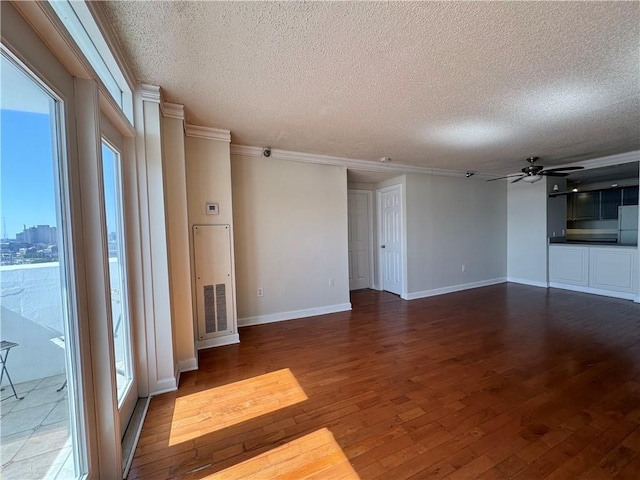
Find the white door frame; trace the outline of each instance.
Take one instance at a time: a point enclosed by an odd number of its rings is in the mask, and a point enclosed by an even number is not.
[[[365,193],[367,196],[368,220],[368,232],[369,254],[369,288],[376,288],[375,267],[375,257],[374,252],[375,248],[374,241],[374,221],[373,223],[374,214],[373,191],[369,190],[355,189],[348,189],[348,193]]]
[[[382,228],[382,194],[396,189],[399,191],[401,218],[401,226],[400,230],[401,238],[401,265],[402,269],[401,282],[401,298],[407,299],[407,272],[406,251],[405,216],[403,191],[404,191],[402,183],[381,188],[376,190],[376,204],[377,234],[376,242],[377,254],[375,257],[377,260],[377,280],[376,290],[384,290],[384,264],[383,253],[381,248]]]

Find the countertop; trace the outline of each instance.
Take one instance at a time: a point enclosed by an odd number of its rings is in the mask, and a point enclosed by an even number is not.
[[[555,246],[561,245],[586,246],[601,246],[614,247],[633,248],[637,248],[637,245],[630,245],[620,244],[613,242],[606,242],[574,240],[559,240],[551,238],[549,240],[549,244]]]

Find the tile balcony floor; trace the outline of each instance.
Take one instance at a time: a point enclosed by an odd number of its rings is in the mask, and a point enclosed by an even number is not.
[[[74,466],[69,421],[69,407],[66,387],[58,391],[65,381],[65,374],[14,385],[18,395],[25,398],[17,400],[8,386],[1,392],[3,400],[0,404],[0,444],[1,478],[7,480],[63,479],[74,478]]]

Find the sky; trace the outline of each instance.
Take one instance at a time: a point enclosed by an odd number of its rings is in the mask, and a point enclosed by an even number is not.
[[[58,155],[54,148],[56,129],[52,122],[52,112],[56,111],[53,97],[3,55],[0,59],[0,237],[12,239],[26,227],[37,225],[59,226],[56,217],[56,190]],[[114,232],[116,227],[116,193],[115,189],[117,158],[111,150],[103,145],[102,149],[104,169],[103,175],[107,224],[107,232]]]
[[[57,175],[54,162],[50,118],[48,114],[2,109],[0,113],[0,214],[2,218],[0,225],[0,236],[12,239],[23,230],[23,226],[31,227],[37,225],[57,226],[56,214],[55,179]],[[115,155],[107,148],[103,146],[103,152],[107,231],[113,232],[116,224],[115,165]]]
[[[52,156],[52,142],[50,130],[50,117],[46,114],[8,110],[2,109],[0,113],[0,210],[1,217],[0,230],[2,237],[15,238],[16,233],[22,232],[24,226],[45,225],[56,226],[54,186],[54,166]]]

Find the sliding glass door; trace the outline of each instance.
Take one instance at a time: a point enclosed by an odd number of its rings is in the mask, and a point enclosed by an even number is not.
[[[64,102],[8,51],[2,48],[0,109],[1,135],[0,195],[1,237],[0,285],[2,386],[1,419],[2,479],[46,478],[79,478],[87,472],[83,387],[79,349],[79,333],[77,289],[74,273],[67,158],[63,116]]]

